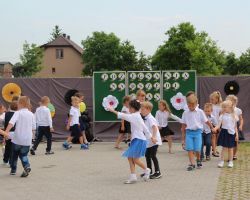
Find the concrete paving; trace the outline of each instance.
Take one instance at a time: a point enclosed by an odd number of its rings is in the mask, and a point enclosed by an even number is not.
[[[45,149],[45,144],[41,144],[38,148],[37,155],[30,157],[32,172],[28,178],[19,178],[22,168],[19,161],[18,171],[16,176],[9,176],[9,169],[0,165],[0,199],[5,200],[9,199],[28,200],[81,200],[85,199],[92,200],[130,200],[134,199],[147,200],[155,199],[158,200],[213,200],[215,197],[218,180],[221,171],[217,167],[217,158],[214,158],[210,161],[204,163],[203,169],[190,172],[185,171],[188,163],[186,152],[182,150],[180,144],[174,144],[174,154],[168,154],[166,143],[160,147],[158,155],[163,176],[161,179],[147,182],[140,181],[132,185],[124,185],[123,181],[127,179],[129,172],[127,160],[121,157],[122,151],[113,148],[113,143],[96,143],[91,146],[90,150],[84,151],[79,149],[79,145],[74,145],[72,149],[68,151],[63,150],[60,142],[53,144],[54,155],[48,156],[44,155]],[[141,173],[141,169],[137,169],[137,175]],[[126,148],[125,143],[122,147]]]

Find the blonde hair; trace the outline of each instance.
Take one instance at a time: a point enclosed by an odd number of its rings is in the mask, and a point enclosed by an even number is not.
[[[238,104],[238,97],[234,95],[228,95],[226,98],[226,100],[228,100],[232,102],[234,107],[235,106]]]
[[[223,102],[221,94],[219,91],[214,91],[214,92],[210,94],[210,99],[214,97],[215,98],[217,99],[217,104],[221,104]]]
[[[205,103],[204,107],[204,111],[205,109],[209,109],[213,110],[213,104],[211,103]]]
[[[186,98],[188,104],[191,104],[198,103],[198,99],[196,95],[194,94],[191,95]]]
[[[131,100],[131,97],[129,96],[124,96],[123,99],[123,104]]]
[[[160,99],[159,104],[161,104],[165,107],[165,111],[169,111],[167,112],[171,113],[171,110],[168,104],[165,100],[161,100]]]
[[[222,108],[225,107],[230,107],[231,109],[231,113],[234,120],[237,120],[237,117],[234,110],[233,103],[231,100],[226,100],[222,102],[221,106]]]
[[[71,99],[71,103],[77,102],[78,104],[80,101],[80,99],[78,97],[74,96],[72,96]]]
[[[31,109],[30,108],[32,107],[30,102],[30,98],[26,96],[21,96],[18,101],[18,104],[24,107],[25,108]]]
[[[141,105],[141,107],[143,107],[151,111],[152,111],[153,107],[153,104],[151,102],[147,101],[146,102],[142,102]]]
[[[140,89],[140,91],[139,89],[136,93],[136,97],[142,96],[146,96],[146,95],[145,91]]]
[[[50,101],[49,97],[47,96],[43,96],[41,99],[41,103],[44,104],[51,102]]]

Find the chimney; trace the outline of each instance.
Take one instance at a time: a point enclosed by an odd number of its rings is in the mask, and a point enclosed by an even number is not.
[[[67,39],[70,40],[70,35],[67,35]]]
[[[63,37],[66,38],[66,34],[64,33],[63,32]]]

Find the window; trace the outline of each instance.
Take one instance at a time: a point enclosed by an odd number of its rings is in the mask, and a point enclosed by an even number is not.
[[[52,74],[55,74],[56,72],[56,70],[53,66],[52,70]]]
[[[63,53],[63,49],[56,49],[56,59],[63,59],[64,55]]]

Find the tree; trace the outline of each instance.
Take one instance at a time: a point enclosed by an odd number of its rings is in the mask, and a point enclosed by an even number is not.
[[[229,52],[231,53],[227,54],[225,58],[226,60],[224,68],[223,74],[235,75],[239,74],[239,60],[233,52]]]
[[[58,25],[54,25],[56,26],[53,28],[51,35],[50,33],[51,37],[49,41],[53,41],[54,40],[60,36],[62,35],[62,29],[60,29]]]
[[[169,70],[173,69],[182,70],[189,70],[193,69],[197,70],[198,74],[204,75],[211,74],[219,74],[222,72],[225,60],[224,59],[224,52],[219,49],[214,41],[209,38],[207,33],[203,32],[197,32],[194,26],[188,22],[186,23],[182,23],[175,27],[170,28],[166,33],[168,37],[167,41],[157,49],[156,53],[152,56],[152,65],[153,69],[158,70]]]
[[[23,45],[23,54],[20,55],[20,58],[21,62],[16,64],[15,65],[13,69],[14,76],[17,77],[30,77],[38,72],[42,69],[41,62],[42,64],[43,53],[43,49],[39,47],[35,44],[28,44],[26,40],[25,43]]]
[[[92,75],[93,71],[100,71],[105,70],[109,71],[116,70],[142,70],[148,69],[148,63],[150,63],[148,59],[142,52],[138,53],[133,45],[128,41],[121,42],[121,40],[113,33],[107,34],[104,32],[94,32],[91,37],[87,37],[87,40],[82,41],[83,49],[83,54],[82,56],[85,66],[83,70],[83,75]]]
[[[241,53],[243,54],[239,57],[239,74],[250,74],[250,48],[248,49],[247,49],[245,53]]]

